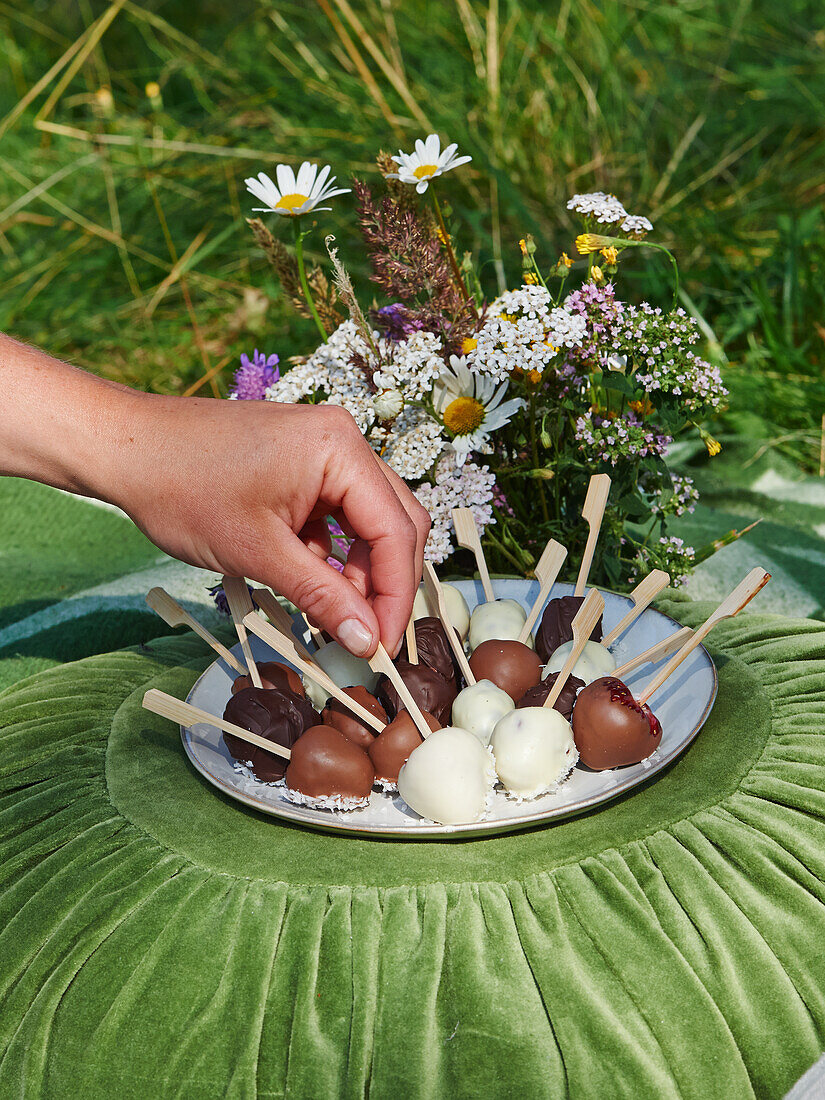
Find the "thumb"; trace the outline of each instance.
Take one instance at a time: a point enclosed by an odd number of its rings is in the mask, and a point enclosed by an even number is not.
[[[273,535],[269,542],[272,549],[272,560],[260,566],[261,576],[256,578],[284,595],[355,656],[363,657],[372,655],[380,638],[380,629],[377,618],[364,596],[348,579],[309,549],[284,522],[276,520]]]

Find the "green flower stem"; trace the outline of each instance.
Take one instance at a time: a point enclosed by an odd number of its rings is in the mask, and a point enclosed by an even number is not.
[[[678,266],[675,258],[670,250],[663,246],[647,240],[635,240],[624,238],[616,238],[597,233],[595,235],[602,237],[606,244],[612,245],[620,250],[629,247],[644,247],[663,252],[669,259],[673,269],[674,281],[674,292],[672,308],[675,309],[677,305],[680,285]],[[593,253],[588,253],[588,274],[592,266]]]
[[[445,246],[455,279],[466,301],[470,301],[470,296],[463,279],[450,241],[450,237],[445,224],[438,199],[434,187],[430,186],[435,213],[443,238],[443,242]]]
[[[530,435],[533,465],[536,470],[540,467],[539,455],[535,419],[535,394],[531,391],[529,397],[528,411],[530,430]],[[544,483],[540,479],[539,484],[539,494],[543,517],[546,523],[550,522],[545,490]]]
[[[308,307],[325,344],[328,339],[327,334],[312,297],[307,280],[303,252],[303,237],[305,233],[301,230],[298,217],[293,217],[293,225],[295,244],[295,255],[301,284]]]
[[[513,564],[520,573],[524,573],[524,563],[519,561],[509,550],[505,545],[490,532],[488,527],[485,531],[485,539],[492,543],[500,553],[504,557],[512,564]]]

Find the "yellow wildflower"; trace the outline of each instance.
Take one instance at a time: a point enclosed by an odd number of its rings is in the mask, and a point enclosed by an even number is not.
[[[485,405],[475,398],[467,396],[459,396],[450,403],[445,410],[443,416],[445,427],[454,435],[468,435],[474,432],[484,423],[485,415]]]
[[[594,265],[591,269],[590,275],[592,280],[597,283],[601,283],[604,279],[604,276],[602,270],[598,265]]]
[[[526,272],[523,277],[524,283],[528,285],[538,285],[538,278],[535,273],[531,272]]]
[[[568,268],[572,267],[574,261],[568,256],[566,252],[562,252],[559,262],[561,264]]]
[[[646,397],[643,399],[629,402],[629,408],[643,418],[652,414],[655,410],[653,405]]]
[[[711,457],[714,457],[720,453],[722,448],[721,443],[710,435],[705,435],[704,440],[708,452]]]
[[[531,369],[528,376],[529,380],[533,385],[537,385],[541,378],[541,372],[535,369]]]
[[[605,247],[609,246],[610,242],[608,238],[600,235],[589,233],[580,234],[576,239],[575,244],[577,250],[582,256],[599,250]]]
[[[114,105],[114,101],[111,89],[107,86],[102,86],[95,91],[94,96],[97,105],[102,111],[109,113],[112,109]]]
[[[150,100],[154,100],[160,98],[160,86],[155,80],[150,82],[145,85],[145,94]]]
[[[526,239],[519,239],[519,244],[521,251],[524,256],[528,254],[527,244]]]
[[[616,265],[618,258],[618,254],[616,248],[611,246],[601,249],[601,254],[608,265]]]
[[[461,353],[465,355],[476,349],[478,342],[476,338],[468,337],[462,341],[461,348]]]

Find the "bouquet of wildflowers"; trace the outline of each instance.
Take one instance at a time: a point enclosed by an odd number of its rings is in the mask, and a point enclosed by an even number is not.
[[[258,217],[249,223],[296,309],[315,320],[320,340],[316,349],[280,370],[277,355],[243,357],[231,397],[286,402],[334,403],[348,409],[371,446],[412,488],[433,518],[427,556],[442,563],[456,551],[450,511],[458,505],[472,509],[494,568],[528,574],[550,536],[567,545],[574,565],[588,533],[580,513],[590,475],[605,470],[613,483],[592,578],[616,586],[634,582],[653,568],[666,568],[678,583],[698,560],[737,533],[698,553],[668,533],[668,519],[693,509],[698,495],[690,479],[673,473],[666,462],[669,444],[684,432],[699,432],[712,455],[720,448],[703,426],[727,396],[718,371],[697,354],[698,326],[680,307],[667,309],[621,300],[615,286],[623,252],[638,247],[666,254],[678,290],[678,272],[671,253],[650,239],[654,227],[646,217],[629,213],[615,196],[599,192],[573,195],[567,207],[582,217],[582,230],[570,252],[544,265],[529,234],[520,241],[522,285],[487,300],[470,253],[458,254],[437,193],[446,174],[470,160],[432,134],[411,152],[377,158],[385,184],[379,193],[356,179],[351,190],[337,187],[329,168],[277,166],[275,182],[263,173],[245,182],[265,215],[276,214],[292,224],[292,250]],[[373,286],[356,290],[330,235],[326,239],[330,268],[306,267],[302,244],[325,200],[353,192]]]

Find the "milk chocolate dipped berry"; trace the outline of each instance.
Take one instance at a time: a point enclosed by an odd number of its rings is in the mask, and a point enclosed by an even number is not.
[[[555,683],[559,673],[550,673],[547,677],[527,690],[516,704],[516,709],[543,706]],[[584,682],[575,676],[570,675],[553,707],[566,719],[570,721],[573,711],[577,693],[585,686]]]
[[[322,805],[332,803],[329,808],[353,809],[368,802],[375,775],[372,763],[366,752],[343,735],[341,731],[325,725],[311,726],[294,744],[285,774],[288,792],[302,796],[298,801],[316,801]]]
[[[423,739],[408,711],[404,710],[372,741],[367,750],[375,769],[376,779],[386,785],[393,785],[397,783],[399,771],[414,749],[422,743]],[[422,712],[425,720],[433,732],[440,728],[438,721],[430,714]]]
[[[243,689],[231,697],[222,716],[228,721],[287,748],[291,747],[305,729],[321,720],[307,699],[292,692],[252,687]],[[258,779],[268,783],[284,776],[287,761],[230,734],[223,733],[224,741],[230,753],[237,761],[248,764]]]
[[[490,681],[508,694],[514,702],[521,698],[527,689],[539,683],[541,672],[541,662],[536,652],[523,643],[515,640],[499,640],[491,639],[481,643],[474,651],[469,661],[470,667],[477,681],[485,679]]]
[[[323,724],[336,728],[345,735],[347,739],[367,750],[376,737],[376,731],[353,713],[340,701],[330,697],[321,715]],[[384,709],[375,697],[367,691],[365,687],[359,685],[343,689],[345,694],[360,704],[383,723],[387,723],[388,717]]]
[[[584,687],[579,694],[573,711],[572,726],[581,762],[595,770],[603,770],[640,762],[648,757],[659,745],[662,735],[661,725],[647,704],[639,704],[625,684],[615,677],[603,677]]]
[[[256,664],[262,683],[262,687],[266,689],[287,690],[301,696],[305,696],[306,694],[300,675],[286,664],[279,662],[265,662]],[[254,686],[251,679],[248,675],[241,675],[234,680],[231,690],[233,695],[244,689]]]
[[[552,654],[559,646],[573,639],[572,623],[586,597],[569,595],[553,599],[549,601],[543,613],[539,628],[536,634],[536,649],[543,663],[547,662]],[[602,638],[602,618],[600,617],[590,636],[593,641],[599,642]]]
[[[456,683],[446,679],[426,664],[412,664],[404,660],[399,660],[395,664],[401,677],[420,709],[434,716],[442,726],[449,722],[452,704],[457,694]],[[386,677],[382,675],[376,695],[392,719],[402,710],[406,709],[393,685]]]

